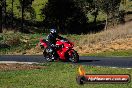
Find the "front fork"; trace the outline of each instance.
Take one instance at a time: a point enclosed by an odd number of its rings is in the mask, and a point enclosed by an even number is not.
[[[72,48],[71,50],[68,51],[68,55],[71,57],[73,52]]]

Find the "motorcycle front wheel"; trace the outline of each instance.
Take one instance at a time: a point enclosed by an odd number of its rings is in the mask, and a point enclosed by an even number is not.
[[[69,61],[74,62],[72,63],[77,63],[79,61],[79,57],[78,53],[74,50],[71,50],[67,53],[69,53]]]

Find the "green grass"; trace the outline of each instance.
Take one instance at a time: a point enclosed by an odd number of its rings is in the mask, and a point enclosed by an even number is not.
[[[98,53],[90,54],[84,54],[84,56],[99,56],[112,57],[132,57],[132,50],[118,50],[120,51],[116,51],[110,52],[111,51],[107,52]]]
[[[42,65],[46,67],[43,69],[31,70],[27,70],[9,71],[1,71],[0,74],[0,88],[131,88],[132,86],[132,81],[131,83],[123,84],[86,84],[81,86],[76,83],[76,77],[78,73],[78,65],[69,64],[60,62],[56,62],[58,63],[45,63]],[[114,68],[103,67],[89,66],[85,66],[87,65],[83,66],[86,71],[87,74],[130,74],[132,77],[132,69]]]
[[[7,54],[10,52],[15,52],[15,51],[19,52],[24,51],[25,47],[24,49],[23,45],[17,45],[19,46],[15,46],[4,48],[0,49],[0,55]]]
[[[7,54],[13,52],[18,52],[16,53],[22,52],[22,53],[29,49],[30,49],[36,46],[37,44],[38,42],[39,44],[39,39],[43,37],[44,39],[46,36],[46,34],[30,34],[16,33],[17,34],[11,33],[4,33],[6,34],[1,34],[2,38],[0,38],[1,39],[0,43],[9,42],[7,41],[12,41],[17,38],[19,38],[20,43],[16,45],[11,44],[13,45],[8,44],[11,46],[8,48],[9,47],[5,48],[0,48],[0,54]],[[28,42],[24,42],[24,40],[26,41]]]

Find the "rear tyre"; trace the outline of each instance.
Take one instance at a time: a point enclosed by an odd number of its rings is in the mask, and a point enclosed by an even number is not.
[[[48,53],[45,51],[44,50],[43,55],[46,60],[46,61],[50,62],[54,61],[52,59],[52,54]]]
[[[77,63],[79,61],[79,57],[78,53],[74,50],[70,50],[72,51],[69,51],[69,61],[74,62],[72,63]]]

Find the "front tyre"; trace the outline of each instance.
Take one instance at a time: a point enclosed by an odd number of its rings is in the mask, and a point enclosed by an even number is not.
[[[77,63],[79,61],[79,57],[78,53],[74,50],[71,50],[68,52],[69,56],[69,61],[74,62],[72,63]]]

